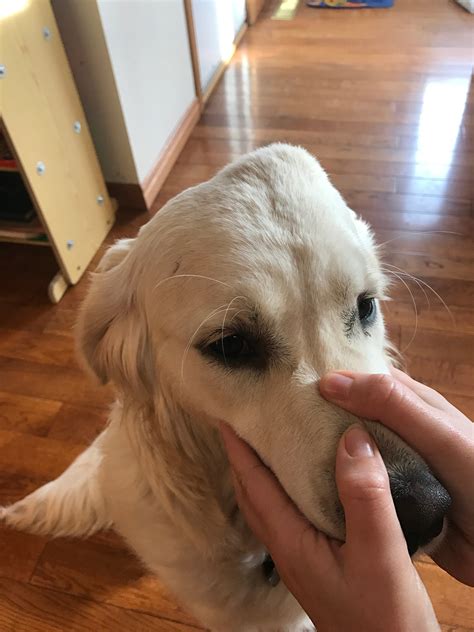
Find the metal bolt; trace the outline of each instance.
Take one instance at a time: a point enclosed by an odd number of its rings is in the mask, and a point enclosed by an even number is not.
[[[0,66],[0,78],[4,77],[6,74],[6,66],[2,64]]]
[[[68,251],[69,250],[71,250],[74,246],[74,241],[72,240],[68,240],[66,243]]]
[[[46,26],[44,26],[42,31],[44,39],[48,41],[51,37],[51,33],[50,29]]]
[[[38,175],[43,175],[46,169],[46,167],[44,163],[40,161],[36,163],[36,171]]]
[[[99,205],[103,205],[104,201],[104,197],[102,195],[98,195],[97,198],[97,202]]]
[[[81,125],[80,121],[75,121],[73,125],[73,130],[74,128],[75,133],[80,134],[81,130]]]

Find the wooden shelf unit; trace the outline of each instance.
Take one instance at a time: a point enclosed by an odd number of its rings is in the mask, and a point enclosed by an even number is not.
[[[18,172],[19,171],[18,166],[17,166],[15,161],[11,161],[11,165],[6,164],[6,161],[0,161],[0,171],[14,172]]]
[[[49,0],[38,0],[28,3],[21,11],[2,19],[3,56],[0,60],[3,71],[0,77],[0,128],[14,160],[0,161],[0,171],[19,171],[37,214],[37,219],[30,223],[0,221],[0,241],[32,244],[52,247],[60,270],[51,281],[48,292],[52,302],[59,302],[68,286],[78,282],[114,223],[115,205],[108,195],[80,100],[74,82]],[[32,239],[33,234],[45,235],[46,239]]]

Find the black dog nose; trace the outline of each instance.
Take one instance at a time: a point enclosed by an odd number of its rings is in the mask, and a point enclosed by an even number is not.
[[[441,532],[445,515],[450,507],[451,499],[447,491],[428,469],[421,467],[407,473],[396,472],[389,475],[391,491],[397,513],[407,544],[410,556],[414,554],[419,548],[427,544]]]

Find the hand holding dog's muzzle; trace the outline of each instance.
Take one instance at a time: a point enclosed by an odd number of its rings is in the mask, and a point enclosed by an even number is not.
[[[452,501],[449,508],[445,492],[426,471],[421,473],[423,480],[417,481],[421,490],[417,500],[424,503],[427,508],[422,519],[417,521],[416,528],[426,531],[426,536],[436,536],[442,516],[443,505],[447,511],[447,525],[440,542],[436,542],[430,554],[437,564],[458,580],[469,585],[474,585],[474,507],[472,502],[474,493],[474,427],[471,421],[436,391],[414,380],[400,370],[392,369],[392,375],[358,374],[349,372],[333,373],[322,378],[319,386],[321,394],[327,399],[355,415],[380,422],[407,442],[426,462],[447,491]],[[405,531],[409,531],[416,511],[411,510],[412,516],[408,515],[406,522],[399,516]],[[398,513],[405,508],[409,514],[410,507],[401,506]]]
[[[284,582],[314,622],[319,632],[338,630],[390,631],[403,629],[425,632],[439,629],[429,598],[409,556],[393,502],[386,470],[377,447],[369,435],[359,426],[352,426],[344,435],[339,444],[336,461],[336,481],[346,520],[346,540],[344,544],[331,539],[315,529],[298,510],[272,473],[245,442],[238,438],[230,428],[222,425],[222,434],[232,468],[237,499],[250,527],[270,552]]]

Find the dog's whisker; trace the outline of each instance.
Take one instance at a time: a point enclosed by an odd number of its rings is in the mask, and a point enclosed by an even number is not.
[[[228,305],[227,303],[220,306],[214,310],[200,323],[198,327],[193,334],[187,344],[183,354],[181,365],[180,377],[181,381],[180,383],[182,384],[184,379],[184,366],[187,355],[196,336],[203,325],[209,320],[221,312],[228,309]]]
[[[424,280],[414,276],[399,268],[398,268],[392,264],[384,264],[389,265],[394,268],[398,270],[404,274],[410,277],[417,282],[421,284],[431,291],[438,299],[449,314],[453,326],[455,326],[455,319],[451,311],[446,303],[442,297],[427,283]]]
[[[194,339],[203,325],[210,319],[222,311],[227,307],[227,303],[226,303],[211,311],[211,313],[207,315],[205,319],[203,319],[190,338],[185,348],[182,359],[181,366],[181,372],[180,370],[181,378],[181,383],[183,382],[184,374],[184,363],[187,355]]]
[[[227,283],[217,279],[203,275],[195,274],[180,274],[178,275],[172,275],[163,279],[157,283],[153,289],[154,290],[158,289],[161,285],[168,281],[176,279],[185,278],[192,278],[210,281],[220,284],[230,289],[235,289],[231,285]]]
[[[413,294],[407,283],[403,279],[400,275],[393,271],[387,269],[387,272],[391,274],[397,278],[405,286],[411,297],[414,309],[415,319],[415,324],[414,331],[410,340],[403,350],[400,352],[401,354],[405,353],[415,338],[417,332],[418,324],[418,312],[415,299]]]
[[[229,311],[234,301],[241,299],[246,300],[246,296],[235,296],[229,303],[225,312],[222,324],[221,332],[221,336],[222,340],[224,338],[225,324],[226,319]],[[224,361],[227,365],[225,354],[224,347],[222,344],[222,349],[223,353]]]
[[[429,309],[431,309],[431,305],[428,294],[427,294],[425,290],[421,284],[420,280],[416,277],[391,264],[386,264],[384,265],[389,265],[397,270],[399,274],[408,278],[416,283],[418,287],[423,293],[427,302]],[[385,268],[385,272],[389,272],[392,271]]]
[[[248,313],[252,313],[252,310],[248,309],[240,309],[233,315],[230,321],[230,325],[234,320],[240,313],[244,313],[244,312]]]
[[[402,353],[394,344],[392,344],[390,340],[387,340],[385,344],[385,351],[395,367],[403,370],[405,363]]]
[[[452,323],[454,327],[455,325],[455,319],[450,309],[442,297],[427,283],[421,279],[418,279],[419,282],[430,290],[436,296],[448,313]]]
[[[404,234],[398,236],[384,242],[377,244],[377,248],[384,248],[388,244],[392,243],[395,241],[408,237],[423,235],[436,234],[441,234],[452,235],[462,237],[462,233],[454,231],[436,230],[412,230],[409,232],[403,230]]]

